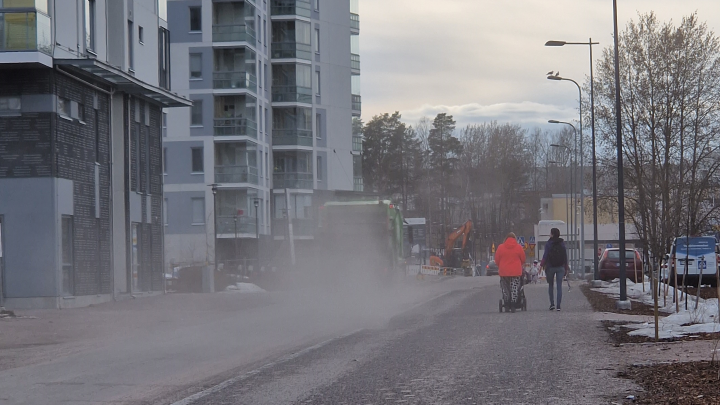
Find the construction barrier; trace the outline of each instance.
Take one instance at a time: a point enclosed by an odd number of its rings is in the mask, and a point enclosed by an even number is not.
[[[433,266],[427,265],[408,265],[406,269],[406,274],[410,276],[416,276],[417,279],[423,279],[425,275],[434,276],[445,276],[454,275],[455,269],[450,268]]]

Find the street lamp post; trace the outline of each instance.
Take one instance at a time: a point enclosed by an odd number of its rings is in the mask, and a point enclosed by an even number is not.
[[[217,210],[216,197],[218,189],[218,184],[214,183],[210,185],[212,190],[213,196],[213,209],[214,231],[214,242],[213,246],[214,256],[214,269],[216,273],[218,269],[217,245],[218,235]]]
[[[576,191],[575,187],[577,184],[573,177],[575,169],[571,168],[571,188],[572,202],[570,208],[572,212],[570,223],[571,221],[572,235],[571,240],[574,246],[577,240],[576,233],[577,222],[575,198]],[[574,125],[568,122],[553,120],[547,121],[552,124],[560,124],[567,125],[573,128],[575,136],[575,143],[577,147],[577,144],[578,130]],[[577,255],[574,249],[571,252],[573,264],[578,258],[578,256],[582,259],[582,255]],[[577,149],[576,147],[575,152],[576,153],[571,155],[575,163],[570,166],[572,167],[577,161]],[[581,237],[581,253],[584,248],[584,238]],[[558,145],[556,146],[568,148],[567,149],[570,153],[570,148],[564,145]]]
[[[570,238],[569,234],[570,226],[570,211],[569,196],[572,191],[572,183],[571,178],[569,182],[570,189],[568,193],[565,193],[566,213],[566,237]],[[553,161],[549,161],[549,163],[559,165],[561,162]],[[569,147],[568,149],[565,145],[552,145],[550,146],[563,147],[567,148],[569,153]],[[570,242],[570,239],[567,241]]]
[[[589,45],[590,67],[590,91],[591,113],[592,158],[592,175],[593,197],[593,245],[594,267],[593,276],[594,280],[599,280],[599,268],[598,243],[597,199],[597,178],[596,171],[597,167],[596,158],[595,116],[594,111],[594,90],[593,45],[600,44],[597,42],[593,42],[591,37],[587,43],[581,42],[549,41],[544,45],[554,47],[568,45]]]
[[[619,248],[621,256],[625,254],[625,221],[623,165],[623,143],[622,130],[621,111],[619,51],[617,6],[617,0],[613,0],[614,43],[615,97],[616,131],[617,155],[618,181],[618,220]],[[620,288],[620,296],[617,304],[619,309],[630,309],[630,302],[627,298],[626,281],[626,260],[620,260],[619,268]]]
[[[259,225],[259,218],[258,209],[260,201],[260,199],[255,197],[253,202],[255,209],[256,228],[257,256],[257,271],[261,270],[260,269],[260,248]]]
[[[579,95],[579,115],[580,119],[579,124],[579,135],[580,149],[578,149],[577,140],[577,136],[575,147],[576,154],[579,153],[580,157],[579,192],[580,190],[580,247],[579,251],[581,263],[581,274],[584,274],[585,258],[584,214],[584,162],[582,120],[582,91],[580,85],[575,81],[571,79],[562,77],[558,75],[548,75],[546,79],[560,81],[568,81],[574,83],[578,89]],[[573,212],[575,212],[575,204],[573,204]]]

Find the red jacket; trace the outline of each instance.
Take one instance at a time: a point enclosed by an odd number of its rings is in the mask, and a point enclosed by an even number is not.
[[[505,242],[498,246],[495,256],[495,261],[499,269],[499,275],[502,277],[507,277],[512,276],[517,277],[522,276],[522,267],[526,260],[526,256],[523,247],[520,246],[514,238],[507,238]]]

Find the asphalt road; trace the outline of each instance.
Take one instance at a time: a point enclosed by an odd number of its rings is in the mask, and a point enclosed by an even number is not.
[[[238,373],[222,383],[179,401],[174,405],[247,404],[525,404],[601,404],[620,403],[635,388],[628,381],[615,378],[618,361],[609,350],[606,335],[591,315],[591,310],[579,288],[565,294],[562,312],[548,311],[547,284],[527,286],[528,312],[498,313],[499,286],[495,283],[468,289],[457,289],[392,318],[389,322],[317,344],[248,372]]]

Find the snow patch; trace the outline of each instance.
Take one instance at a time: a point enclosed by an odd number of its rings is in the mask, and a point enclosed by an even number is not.
[[[229,285],[231,286],[226,287],[225,292],[251,293],[263,293],[267,292],[267,291],[252,283],[244,283],[240,282],[233,285]]]

